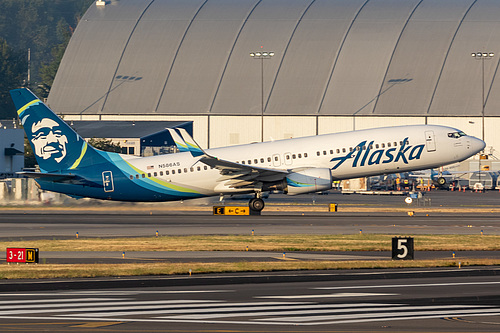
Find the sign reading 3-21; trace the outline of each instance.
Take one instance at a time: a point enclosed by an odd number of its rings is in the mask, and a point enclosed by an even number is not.
[[[39,253],[38,248],[7,248],[6,253],[6,261],[9,263],[38,263]]]

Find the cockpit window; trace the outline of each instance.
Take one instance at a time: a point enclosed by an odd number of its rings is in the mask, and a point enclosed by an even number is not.
[[[456,132],[448,133],[448,137],[453,138],[459,138],[463,136],[467,136],[466,135],[464,132],[460,131],[458,132]]]

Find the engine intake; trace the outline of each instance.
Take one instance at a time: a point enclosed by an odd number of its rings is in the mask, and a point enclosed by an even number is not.
[[[294,195],[314,192],[328,190],[332,188],[332,178],[331,174],[330,169],[326,168],[311,168],[300,172],[296,172],[289,174],[286,178],[287,185],[283,192],[288,195]]]

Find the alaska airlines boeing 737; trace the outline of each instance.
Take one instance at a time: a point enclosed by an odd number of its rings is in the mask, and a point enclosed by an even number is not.
[[[146,157],[137,157],[101,151],[92,147],[53,112],[28,89],[17,89],[10,92],[40,168],[41,172],[23,172],[25,176],[34,177],[41,188],[45,190],[63,193],[73,196],[125,201],[168,201],[240,193],[254,193],[256,197],[249,202],[251,210],[260,211],[265,206],[260,194],[264,191],[279,190],[291,195],[328,190],[336,180],[433,168],[464,160],[484,149],[486,143],[455,128],[432,125],[397,126],[307,137],[203,150],[184,129],[169,129],[180,153]]]

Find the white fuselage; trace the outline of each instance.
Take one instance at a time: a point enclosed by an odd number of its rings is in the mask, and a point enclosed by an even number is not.
[[[454,128],[432,125],[415,125],[372,129],[283,140],[211,149],[206,150],[207,153],[220,159],[261,168],[277,169],[290,172],[299,172],[306,169],[317,168],[326,168],[331,169],[332,178],[336,180],[432,168],[461,161],[484,149],[484,142],[474,137],[468,136]],[[154,177],[166,182],[195,190],[204,195],[215,195],[226,192],[221,185],[221,176],[219,170],[211,168],[187,152],[143,158],[128,159],[128,163]],[[228,189],[227,192],[238,192]]]

